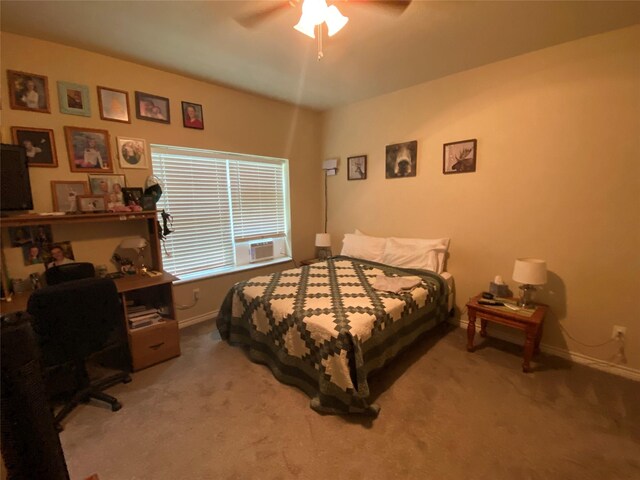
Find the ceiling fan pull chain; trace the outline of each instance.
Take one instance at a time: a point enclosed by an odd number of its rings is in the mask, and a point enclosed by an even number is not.
[[[316,26],[318,31],[317,35],[318,53],[318,61],[319,61],[323,58],[324,54],[323,54],[322,33],[322,24]]]

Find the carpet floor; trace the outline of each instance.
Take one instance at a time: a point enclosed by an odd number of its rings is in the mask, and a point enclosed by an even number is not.
[[[72,480],[79,480],[97,472],[102,480],[314,479],[519,479],[596,479],[640,479],[640,384],[550,356],[538,356],[533,374],[521,373],[521,348],[496,339],[485,339],[474,353],[465,352],[466,336],[464,330],[448,326],[425,336],[370,381],[372,394],[382,409],[378,418],[326,416],[309,409],[309,398],[296,388],[280,384],[265,366],[252,363],[244,350],[221,341],[212,321],[181,330],[182,356],[133,375],[133,382],[108,389],[124,404],[122,410],[114,413],[97,403],[79,406],[65,421],[61,438]]]

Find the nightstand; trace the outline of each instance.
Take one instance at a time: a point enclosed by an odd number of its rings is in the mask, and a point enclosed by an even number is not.
[[[525,339],[522,370],[526,373],[531,372],[530,361],[534,353],[538,353],[543,329],[544,320],[548,307],[540,304],[536,305],[534,309],[524,309],[513,311],[507,307],[482,305],[477,302],[483,297],[479,295],[470,299],[466,306],[468,310],[467,349],[471,353],[474,349],[475,326],[476,318],[480,318],[481,324],[480,336],[486,337],[487,333],[486,327],[488,321],[519,329],[525,331]]]

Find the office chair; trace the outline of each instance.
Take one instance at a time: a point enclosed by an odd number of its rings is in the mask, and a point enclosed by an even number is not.
[[[112,279],[88,278],[58,284],[41,288],[33,292],[29,300],[27,309],[32,318],[33,329],[38,339],[44,368],[55,367],[66,364],[70,365],[74,375],[74,394],[55,417],[56,426],[61,430],[60,423],[80,402],[87,402],[92,398],[109,403],[113,411],[119,410],[121,405],[115,397],[105,394],[102,390],[106,385],[92,385],[87,371],[86,360],[107,346],[113,337],[114,331],[119,333],[120,338],[126,338],[123,312],[116,286]],[[121,372],[118,380],[127,383],[131,380],[129,372]]]
[[[45,271],[45,280],[47,285],[56,285],[64,282],[95,277],[95,269],[93,263],[83,262],[78,262],[74,263],[66,264],[51,267]]]

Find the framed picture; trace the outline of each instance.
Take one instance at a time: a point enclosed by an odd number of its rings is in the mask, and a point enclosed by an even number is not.
[[[76,172],[113,172],[113,165],[111,161],[110,140],[108,130],[64,126],[64,130],[71,171]]]
[[[12,127],[11,130],[14,143],[25,147],[29,167],[57,167],[58,164],[53,129],[41,129],[25,127]]]
[[[9,89],[10,105],[12,109],[26,110],[44,113],[50,113],[50,105],[48,87],[48,81],[46,76],[23,72],[7,70]]]
[[[417,140],[408,142],[386,146],[386,178],[416,177],[417,157]]]
[[[136,117],[140,119],[170,124],[170,116],[169,99],[167,98],[141,92],[135,91],[136,113]]]
[[[43,248],[42,254],[43,262],[47,269],[56,266],[68,263],[72,263],[75,259],[71,244],[68,240],[63,242],[60,242],[47,246],[47,248]]]
[[[348,157],[347,161],[348,165],[347,172],[348,176],[348,180],[362,180],[366,179],[367,167],[367,155],[362,155],[360,156]]]
[[[30,227],[26,226],[22,226],[18,227],[8,227],[8,231],[10,240],[11,247],[19,247],[33,242],[32,231]]]
[[[135,187],[131,188],[122,188],[123,197],[123,201],[124,205],[129,207],[134,206],[138,206],[142,208],[143,189],[139,187]]]
[[[53,207],[56,212],[78,212],[77,201],[77,197],[81,195],[85,195],[89,194],[88,183],[83,181],[51,181],[51,186],[53,201]]]
[[[182,104],[183,126],[186,128],[200,129],[204,129],[202,105],[197,104],[183,101]]]
[[[33,243],[28,243],[22,246],[22,250],[24,262],[24,265],[28,265],[43,264],[44,262],[43,256],[44,250],[47,246],[40,244],[40,245]]]
[[[68,82],[57,81],[60,110],[62,113],[85,116],[91,116],[89,94],[89,90],[87,86]]]
[[[77,208],[80,213],[87,213],[106,212],[107,208],[107,196],[101,195],[78,195],[77,198]]]
[[[461,141],[443,144],[443,174],[476,172],[476,160],[477,140],[475,139]]]
[[[117,137],[118,154],[120,161],[120,166],[123,168],[147,169],[149,165],[146,140],[142,139],[123,137]]]
[[[151,195],[143,195],[141,198],[141,205],[144,211],[151,211],[156,210],[156,203],[155,198]]]
[[[43,224],[39,225],[31,226],[31,232],[32,238],[34,243],[38,245],[47,245],[53,243],[53,235],[51,225],[47,224]]]
[[[89,180],[90,190],[93,195],[98,195],[106,197],[107,203],[107,209],[112,209],[117,206],[124,206],[123,188],[126,187],[126,179],[125,175],[119,174],[113,175],[89,175]]]
[[[129,112],[129,99],[128,92],[99,86],[97,88],[100,114],[100,118],[104,120],[126,123],[131,123]]]

